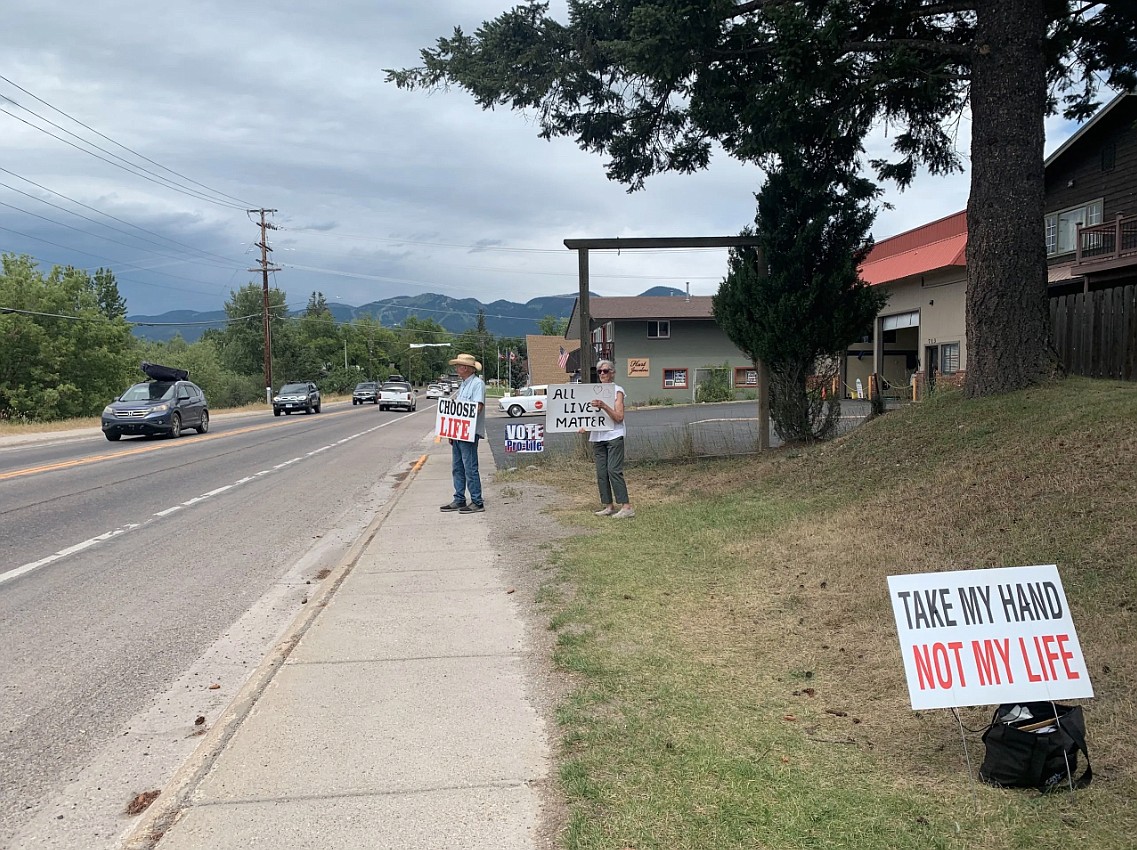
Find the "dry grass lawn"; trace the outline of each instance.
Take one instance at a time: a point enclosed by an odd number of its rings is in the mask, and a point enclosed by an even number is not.
[[[875,420],[835,443],[755,458],[677,464],[638,459],[627,471],[637,519],[624,523],[591,517],[596,501],[591,465],[581,459],[560,459],[537,474],[554,480],[565,496],[553,513],[564,522],[597,531],[562,545],[560,591],[549,594],[559,664],[582,682],[561,712],[562,780],[573,811],[564,845],[575,848],[1007,848],[1076,845],[1098,848],[1133,848],[1137,831],[1137,747],[1131,733],[1137,680],[1137,481],[1137,385],[1073,380],[993,400],[966,401],[954,393]],[[911,711],[885,581],[890,574],[1057,563],[1097,694],[1085,706],[1095,783],[1076,794],[1001,790],[971,783],[959,727],[951,711]],[[960,709],[963,726],[979,731],[989,721],[991,706]],[[978,731],[966,735],[972,775],[984,753]]]

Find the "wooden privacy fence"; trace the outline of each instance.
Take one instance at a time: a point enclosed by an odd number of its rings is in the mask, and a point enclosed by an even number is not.
[[[1137,286],[1129,285],[1050,298],[1051,333],[1060,358],[1068,373],[1087,377],[1129,380],[1137,380]]]

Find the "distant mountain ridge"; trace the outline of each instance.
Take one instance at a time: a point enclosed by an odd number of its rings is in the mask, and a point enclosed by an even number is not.
[[[414,315],[422,319],[433,319],[448,331],[459,333],[475,326],[479,310],[484,309],[487,329],[496,336],[521,337],[539,332],[538,323],[545,315],[568,318],[576,299],[576,294],[545,296],[521,303],[501,299],[485,304],[473,298],[459,299],[431,293],[410,296],[396,296],[357,306],[328,302],[328,308],[336,321],[345,323],[370,315],[384,325],[393,326]],[[223,328],[226,317],[224,310],[201,312],[189,310],[175,310],[158,315],[128,315],[127,320],[136,324],[133,331],[136,336],[156,341],[168,341],[178,334],[188,342],[196,342],[208,328]],[[684,296],[683,291],[671,287],[657,286],[643,292],[641,296]],[[304,310],[296,310],[291,315],[302,315]],[[592,292],[591,297],[604,297]]]

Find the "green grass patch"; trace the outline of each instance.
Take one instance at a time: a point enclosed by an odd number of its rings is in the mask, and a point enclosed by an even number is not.
[[[811,848],[931,848],[1132,847],[1137,824],[1131,801],[1137,792],[1137,751],[1131,733],[1137,670],[1137,385],[1073,379],[1001,398],[967,401],[956,392],[876,419],[834,443],[754,458],[630,466],[627,475],[637,518],[620,523],[591,516],[594,488],[591,465],[568,457],[536,473],[564,489],[555,513],[595,532],[561,543],[557,582],[572,592],[543,594],[557,638],[554,658],[578,685],[559,713],[560,779],[572,809],[563,842],[568,848]],[[1097,694],[1085,707],[1096,782],[1073,795],[1000,790],[972,784],[955,720],[948,711],[911,712],[884,578],[889,574],[1044,563],[1058,563]],[[978,729],[989,719],[990,707],[961,709],[963,724]],[[983,757],[978,734],[967,735],[973,769]]]

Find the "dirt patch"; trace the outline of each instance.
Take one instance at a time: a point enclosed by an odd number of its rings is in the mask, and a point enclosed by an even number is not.
[[[126,814],[133,816],[143,812],[157,799],[160,794],[160,790],[150,790],[136,795],[128,804],[126,808]]]
[[[568,809],[557,778],[561,732],[556,719],[557,710],[567,698],[574,685],[571,676],[555,667],[552,660],[556,634],[550,627],[551,611],[540,599],[553,588],[562,595],[567,591],[559,583],[555,561],[559,541],[588,532],[551,519],[565,496],[561,491],[526,479],[525,474],[499,473],[490,487],[493,499],[484,516],[491,522],[493,539],[500,542],[499,561],[505,585],[523,618],[527,638],[524,662],[529,681],[533,684],[528,697],[543,719],[552,757],[548,778],[538,787],[543,815],[533,845],[540,850],[553,850],[562,846],[561,838],[568,822]]]

